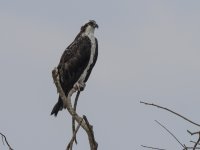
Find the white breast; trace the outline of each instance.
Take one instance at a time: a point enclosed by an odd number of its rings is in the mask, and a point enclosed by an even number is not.
[[[94,35],[94,28],[90,26],[88,26],[86,30],[81,36],[88,36],[91,42],[91,50],[90,59],[86,68],[82,74],[81,75],[79,79],[75,84],[76,85],[81,85],[79,86],[85,85],[84,81],[87,75],[88,69],[89,71],[90,66],[93,62],[96,48],[96,43]],[[68,94],[68,98],[71,98],[72,95],[77,89],[72,88],[69,92]]]
[[[90,59],[88,64],[86,68],[80,77],[78,81],[78,82],[83,83],[87,74],[88,68],[89,70],[91,63],[92,65],[94,58],[93,60],[95,53],[96,46],[95,42],[95,38],[93,33],[91,33],[87,35],[82,35],[84,36],[88,36],[91,41],[91,50]]]

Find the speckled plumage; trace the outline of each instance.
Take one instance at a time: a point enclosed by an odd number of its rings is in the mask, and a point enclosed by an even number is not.
[[[67,98],[71,99],[72,94],[76,91],[79,90],[83,90],[85,85],[96,62],[98,54],[98,42],[96,38],[94,36],[94,29],[98,26],[95,21],[90,21],[80,28],[82,29],[81,30],[72,43],[67,47],[62,55],[59,63],[57,68],[58,70],[61,85],[64,91]],[[52,111],[51,114],[57,116],[58,111],[63,109],[65,106],[62,101],[60,97],[59,97],[57,102]]]

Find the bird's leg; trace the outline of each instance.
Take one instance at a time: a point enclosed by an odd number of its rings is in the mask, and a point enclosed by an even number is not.
[[[86,85],[85,82],[80,82],[79,85],[79,91],[83,91]]]
[[[63,101],[63,108],[65,108],[66,110],[67,106],[68,104],[69,106],[68,102],[66,102],[69,101],[71,101],[71,98],[69,97],[67,97],[67,99],[68,100],[66,101]]]

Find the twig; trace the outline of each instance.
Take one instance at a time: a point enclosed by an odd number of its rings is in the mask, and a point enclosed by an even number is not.
[[[189,141],[192,143],[197,143],[194,141]],[[197,144],[200,145],[200,143]]]
[[[74,103],[74,108],[73,106],[75,113],[76,111],[76,109],[78,100],[80,93],[80,91],[78,91],[76,95]],[[72,116],[72,131],[74,135],[75,129],[75,120]],[[76,144],[77,144],[76,134],[75,136],[75,140],[74,140]]]
[[[183,149],[184,150],[194,149],[194,147],[185,147],[187,148]],[[196,147],[195,149],[200,149],[200,147]]]
[[[193,148],[193,150],[194,150],[198,147],[196,146],[199,145],[200,139],[200,131],[196,132],[191,132],[188,130],[186,131],[190,134],[192,135],[190,136],[197,134],[199,135],[198,139],[195,143],[194,141],[195,144]]]
[[[167,150],[165,149],[164,149],[153,147],[142,145],[141,144],[142,147],[151,149],[162,150]]]
[[[81,121],[79,125],[78,123],[78,125],[74,131],[73,134],[72,138],[67,147],[67,150],[72,150],[73,142],[75,141],[76,135],[80,127],[83,120],[83,117]]]
[[[187,130],[188,133],[192,135],[199,134],[200,132],[200,131],[194,132],[190,132],[192,131]]]
[[[200,127],[200,125],[194,122],[183,116],[178,113],[176,113],[176,112],[164,107],[151,103],[147,103],[147,102],[140,101],[140,103],[147,105],[155,106],[155,107],[163,109],[168,111],[178,116],[191,123],[199,127]]]
[[[178,140],[178,139],[173,133],[169,131],[166,127],[156,120],[154,121],[157,123],[167,131],[179,144],[184,148],[186,147]]]
[[[192,150],[195,150],[200,141],[200,134],[199,132],[199,137],[197,141],[194,146],[194,149]]]
[[[63,104],[65,104],[67,109],[71,116],[75,119],[77,123],[81,125],[81,126],[86,132],[87,133],[90,146],[90,149],[93,150],[97,150],[97,146],[95,145],[97,145],[96,140],[94,143],[93,132],[89,131],[91,130],[87,125],[85,121],[82,121],[82,119],[76,112],[72,106],[71,101],[68,99],[67,98],[61,86],[58,74],[58,72],[57,68],[53,68],[55,69],[52,72],[52,76],[58,92],[63,102]]]
[[[15,150],[13,149],[12,149],[7,140],[6,136],[4,134],[0,133],[1,137],[2,135],[2,140],[3,142],[3,138],[9,148],[9,150]]]
[[[187,148],[183,149],[184,150],[194,149],[194,147],[185,147]],[[200,149],[200,147],[196,147],[195,149]]]

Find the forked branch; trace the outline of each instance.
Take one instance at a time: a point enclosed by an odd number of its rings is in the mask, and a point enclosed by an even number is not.
[[[200,139],[200,131],[196,132],[192,132],[188,130],[186,131],[192,136],[198,134],[199,137],[198,138],[196,142],[194,142],[194,146],[193,148],[194,150],[198,147],[196,146],[199,145]]]
[[[89,123],[85,121],[85,118],[80,117],[76,112],[72,106],[71,101],[67,99],[65,94],[61,86],[57,68],[54,68],[52,72],[52,76],[58,92],[59,94],[59,95],[63,101],[63,104],[66,104],[66,107],[68,111],[72,117],[73,118],[74,118],[77,123],[80,124],[80,125],[85,131],[87,133],[90,146],[90,149],[93,150],[97,150],[98,145],[96,141],[95,140],[93,132],[93,128],[92,130],[91,125],[88,125]]]
[[[75,128],[77,129],[74,129],[72,138],[67,147],[67,150],[72,150],[73,144],[73,143],[76,139],[76,135],[80,127],[83,120],[83,118],[80,123],[81,124],[77,124],[79,125]]]
[[[182,144],[173,133],[169,131],[166,127],[159,122],[155,120],[156,122],[157,123],[167,131],[178,143],[182,146],[183,150],[187,150],[191,149],[195,150],[196,149],[200,149],[200,147],[197,146],[200,145],[199,142],[200,144],[200,131],[194,132],[190,132],[188,129],[187,131],[191,136],[194,135],[198,134],[198,138],[196,142],[192,141],[190,142],[194,143],[194,146],[192,147],[188,147],[184,145],[186,144]],[[199,127],[200,127],[200,124],[198,124],[194,122],[180,114],[172,110],[165,107],[160,106],[156,104],[144,102],[142,101],[139,102],[146,105],[147,105],[156,107],[167,111],[173,114],[174,114],[179,117],[185,120],[190,123]],[[150,147],[145,146],[145,148],[149,148],[154,149],[156,148]]]

